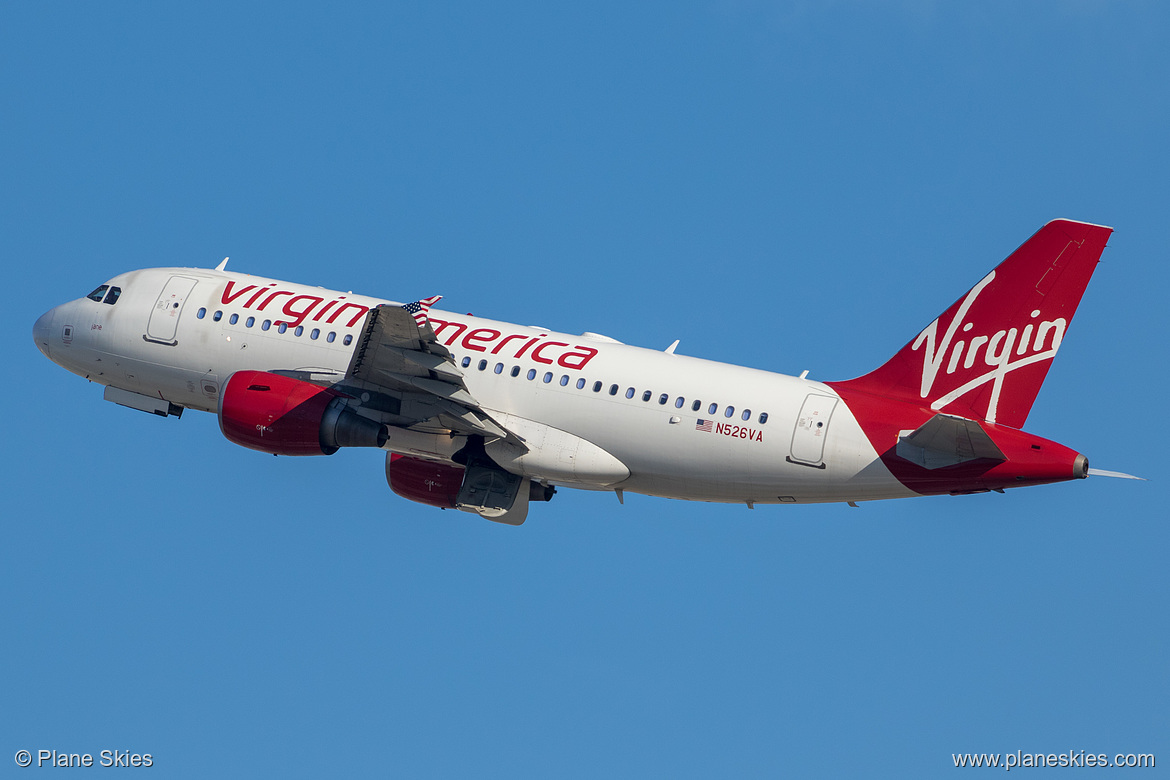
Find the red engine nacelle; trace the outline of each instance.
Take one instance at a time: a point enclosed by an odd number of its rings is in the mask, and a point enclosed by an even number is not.
[[[239,371],[229,378],[220,396],[219,417],[221,429],[227,439],[244,447],[280,455],[329,455],[342,446],[381,447],[387,439],[384,426],[346,409],[343,395],[338,391],[277,374],[257,371]]]
[[[414,501],[444,508],[455,508],[458,494],[464,478],[464,467],[422,459],[390,452],[386,462],[386,474],[388,482],[393,491],[399,495]]]

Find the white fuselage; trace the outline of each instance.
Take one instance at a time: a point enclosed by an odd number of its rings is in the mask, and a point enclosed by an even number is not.
[[[452,352],[470,394],[493,418],[535,423],[589,442],[623,463],[630,475],[617,483],[558,480],[573,487],[620,490],[674,498],[722,502],[783,503],[866,500],[916,495],[891,475],[839,394],[821,382],[621,344],[593,334],[571,335],[432,309],[429,315],[439,341]],[[299,371],[340,379],[350,363],[366,310],[389,301],[223,271],[165,267],[131,272],[109,281],[123,291],[114,305],[81,298],[51,310],[36,324],[36,341],[54,362],[95,382],[214,414],[224,383],[236,370]],[[385,449],[417,452],[392,435]]]

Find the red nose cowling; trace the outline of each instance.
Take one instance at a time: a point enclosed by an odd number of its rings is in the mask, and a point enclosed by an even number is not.
[[[257,371],[239,371],[230,377],[221,393],[219,415],[221,430],[230,441],[249,448],[280,455],[329,455],[342,446],[380,447],[387,441],[384,426],[345,408],[342,392],[281,375]]]
[[[386,474],[388,482],[393,491],[399,495],[414,501],[444,508],[454,508],[464,476],[464,467],[392,453],[386,462]]]

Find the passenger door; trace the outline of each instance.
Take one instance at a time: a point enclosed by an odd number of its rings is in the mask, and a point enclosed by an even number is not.
[[[151,312],[144,339],[148,341],[173,346],[177,344],[176,336],[178,323],[186,300],[197,283],[197,279],[181,276],[172,276],[168,280]]]
[[[789,461],[818,468],[825,468],[823,457],[824,444],[828,429],[829,422],[838,400],[834,397],[820,394],[809,394],[803,404],[795,426],[791,444]]]

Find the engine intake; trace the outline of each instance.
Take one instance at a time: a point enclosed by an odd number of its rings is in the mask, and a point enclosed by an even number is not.
[[[332,454],[342,447],[382,447],[388,438],[384,426],[347,409],[344,395],[339,391],[277,374],[257,371],[239,371],[230,376],[221,394],[218,413],[221,430],[227,439],[242,446],[273,454],[299,456]]]

